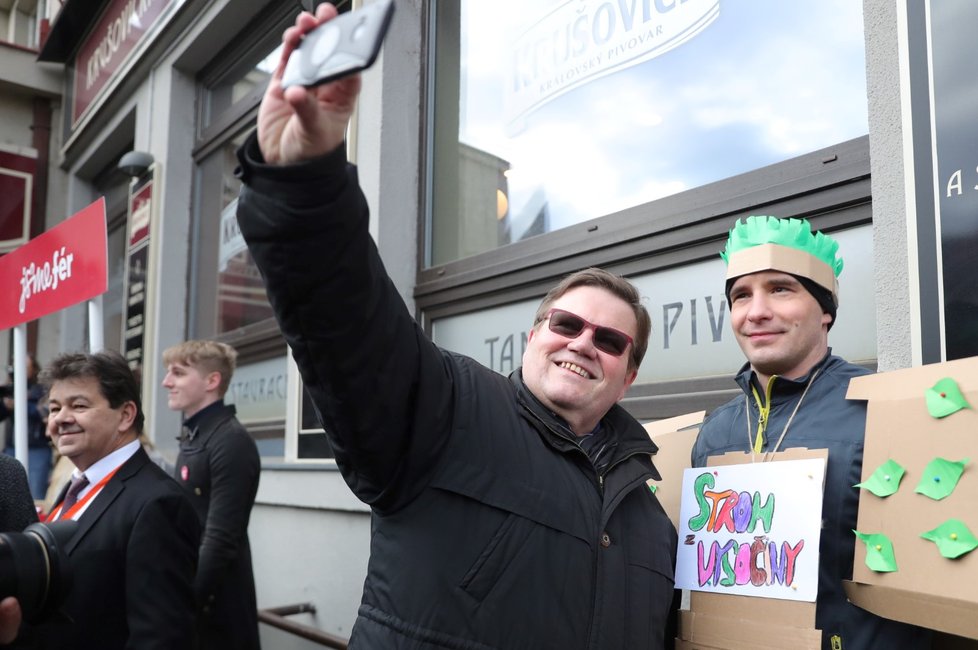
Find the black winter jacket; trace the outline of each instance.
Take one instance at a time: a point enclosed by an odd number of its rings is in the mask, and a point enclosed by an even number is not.
[[[658,475],[650,459],[656,448],[640,425],[617,405],[602,422],[619,441],[609,469],[600,477],[570,431],[528,393],[518,372],[507,379],[470,359],[438,349],[412,319],[386,273],[368,231],[368,211],[353,166],[347,166],[342,148],[326,157],[284,169],[264,166],[253,136],[239,152],[244,183],[238,206],[239,226],[264,277],[274,310],[331,442],[338,465],[354,494],[372,507],[371,553],[359,617],[350,640],[350,648],[599,650],[663,648],[674,596],[675,530],[646,481]]]
[[[795,380],[778,377],[773,378],[767,427],[763,439],[762,453],[773,449],[814,372],[818,371],[779,448],[828,449],[819,554],[819,583],[816,612],[816,627],[823,632],[823,650],[866,650],[876,648],[891,650],[924,650],[930,646],[930,632],[879,617],[848,603],[841,581],[852,577],[859,490],[853,486],[860,482],[866,414],[866,402],[846,400],[846,394],[850,379],[870,372],[831,355],[831,351],[804,376]],[[760,408],[753,396],[751,385],[756,379],[748,363],[735,378],[748,399],[739,396],[715,410],[705,421],[692,450],[693,467],[705,466],[708,457],[732,451],[750,451],[750,441],[757,430]],[[757,392],[763,399],[766,387],[757,385]],[[751,433],[746,430],[750,421]]]
[[[198,609],[198,630],[202,648],[224,647],[239,650],[256,650],[260,647],[258,629],[256,597],[248,532],[248,525],[259,482],[260,460],[255,442],[236,418],[234,406],[216,401],[196,414],[186,423],[175,468],[175,478],[187,492],[197,514],[202,530],[198,567],[194,585]]]

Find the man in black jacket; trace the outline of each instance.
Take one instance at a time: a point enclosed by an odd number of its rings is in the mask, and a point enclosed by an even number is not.
[[[237,353],[230,345],[214,341],[191,340],[164,350],[163,361],[166,371],[162,386],[168,389],[168,407],[183,413],[184,423],[174,477],[187,490],[203,529],[195,588],[198,605],[198,630],[202,648],[230,648],[252,650],[259,648],[256,598],[249,541],[247,529],[259,482],[260,462],[256,444],[235,416],[235,407],[223,402],[234,371]]]
[[[350,648],[604,650],[665,648],[674,598],[675,530],[646,481],[659,475],[650,458],[657,450],[640,424],[617,404],[636,377],[649,340],[650,322],[636,289],[622,278],[594,268],[568,276],[543,299],[529,333],[522,368],[506,378],[467,358],[437,348],[412,319],[384,269],[369,233],[367,208],[353,167],[346,163],[344,134],[362,82],[356,75],[311,89],[280,87],[283,63],[305,33],[336,13],[327,2],[286,32],[283,58],[262,102],[257,133],[239,151],[244,184],[237,209],[240,228],[263,275],[273,308],[330,440],[338,466],[349,486],[372,510],[371,553],[359,615],[350,640]]]

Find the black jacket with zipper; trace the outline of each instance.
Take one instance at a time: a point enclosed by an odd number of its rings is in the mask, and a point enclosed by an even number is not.
[[[359,616],[350,641],[350,648],[597,650],[665,648],[674,597],[675,530],[646,481],[659,476],[650,459],[657,449],[641,426],[619,406],[612,407],[602,423],[618,442],[604,475],[599,476],[571,432],[527,391],[518,371],[507,379],[469,358],[438,349],[412,319],[385,271],[368,231],[368,211],[353,168],[340,150],[313,161],[280,169],[264,165],[253,135],[239,152],[243,185],[238,207],[240,229],[264,277],[270,301],[328,435],[340,469],[353,492],[372,508],[371,553]]]

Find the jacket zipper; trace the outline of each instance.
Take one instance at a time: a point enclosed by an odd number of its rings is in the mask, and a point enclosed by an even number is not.
[[[777,379],[777,375],[773,375],[769,379],[765,388],[765,398],[763,402],[755,387],[752,385],[751,390],[759,411],[756,436],[752,446],[754,453],[759,453],[763,450],[764,435],[766,431],[770,416],[771,396],[775,379]]]

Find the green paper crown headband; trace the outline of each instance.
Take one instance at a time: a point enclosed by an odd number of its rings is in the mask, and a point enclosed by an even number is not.
[[[831,292],[838,303],[837,277],[843,269],[843,259],[837,256],[838,243],[829,236],[819,232],[812,232],[808,220],[790,218],[784,219],[768,216],[749,216],[745,222],[738,221],[730,231],[725,249],[720,255],[727,264],[727,279],[767,270],[775,270],[808,278]]]

